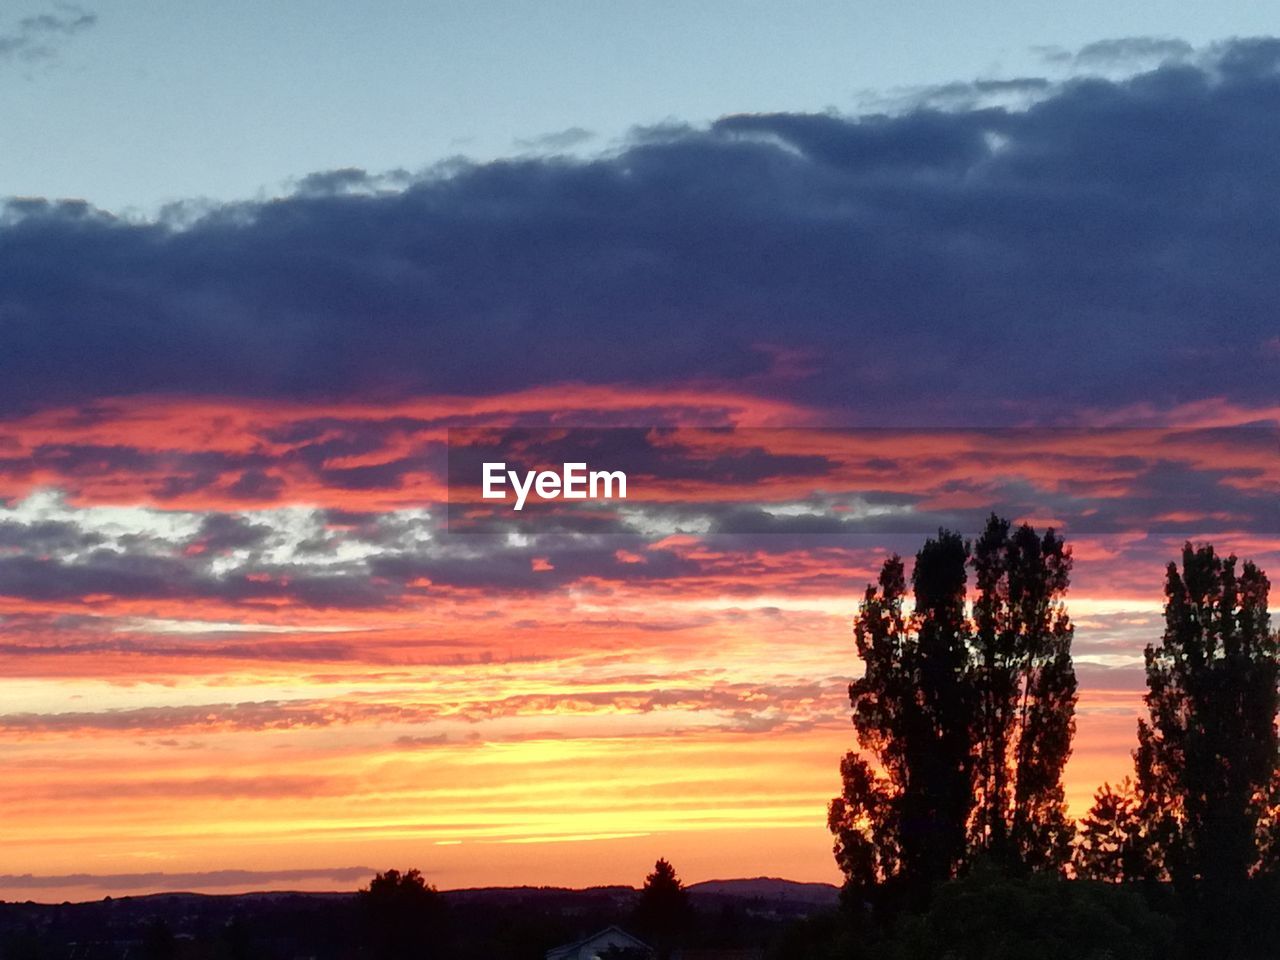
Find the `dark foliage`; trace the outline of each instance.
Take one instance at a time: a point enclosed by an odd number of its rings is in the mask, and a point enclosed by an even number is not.
[[[1165,633],[1160,643],[1146,648],[1148,719],[1140,720],[1136,761],[1140,790],[1157,811],[1165,842],[1160,852],[1172,877],[1178,884],[1222,888],[1238,887],[1260,865],[1258,829],[1266,814],[1277,769],[1278,646],[1270,631],[1267,604],[1269,584],[1263,572],[1247,561],[1238,576],[1236,557],[1219,558],[1211,546],[1185,545],[1181,570],[1171,562],[1166,577]]]
[[[885,561],[877,586],[868,586],[854,630],[857,649],[866,666],[863,677],[849,686],[854,722],[860,744],[874,756],[884,774],[878,776],[865,758],[853,752],[842,763],[843,794],[831,803],[828,822],[836,838],[836,858],[853,887],[869,889],[878,883],[897,884],[910,897],[952,875],[965,853],[965,827],[971,803],[972,755],[967,734],[971,692],[966,671],[968,656],[964,609],[967,547],[958,535],[943,533],[919,550],[912,578],[916,612],[909,618],[904,612],[905,586],[903,562],[895,556]]]
[[[867,948],[875,942],[874,935],[859,929],[856,920],[859,914],[848,910],[824,912],[792,922],[772,945],[767,955],[768,960],[794,960],[799,957],[808,960],[849,960],[867,956]]]
[[[1009,522],[992,517],[974,549],[977,594],[974,604],[975,692],[978,705],[974,737],[977,750],[976,807],[970,839],[975,849],[987,851],[998,860],[1038,869],[1062,870],[1071,855],[1072,828],[1066,814],[1061,777],[1071,750],[1077,685],[1070,652],[1073,630],[1063,602],[1070,578],[1071,555],[1063,540],[1050,530],[1040,537],[1025,523],[1011,534]]]
[[[1070,652],[1073,631],[1063,605],[1071,568],[1070,551],[1052,531],[1040,536],[1026,524],[1011,532],[1009,523],[993,516],[973,549],[958,534],[942,531],[918,552],[912,576],[914,612],[907,616],[904,565],[897,556],[886,559],[876,585],[868,586],[854,625],[855,642],[866,671],[849,688],[859,745],[876,761],[852,751],[841,761],[843,792],[828,809],[836,858],[851,887],[868,897],[920,904],[934,885],[955,876],[963,864],[982,854],[1025,869],[1061,871],[1070,857],[1072,829],[1066,816],[1061,778],[1073,738],[1076,683]],[[973,620],[965,615],[969,566],[977,579]]]
[[[1158,879],[1146,843],[1145,821],[1133,781],[1126,777],[1116,788],[1107,782],[1095,792],[1093,805],[1079,824],[1075,862],[1076,874],[1086,879],[1120,882]]]
[[[427,884],[417,869],[402,873],[394,869],[377,875],[359,895],[359,906],[367,953],[375,960],[419,960],[447,955],[447,913],[444,900],[433,887]]]
[[[646,877],[635,911],[635,925],[641,936],[652,945],[660,958],[669,956],[689,933],[693,917],[688,894],[671,864],[663,858],[655,862],[654,870]]]
[[[1274,852],[1274,808],[1278,761],[1277,718],[1280,644],[1271,632],[1267,607],[1269,584],[1265,574],[1249,561],[1237,573],[1237,557],[1219,557],[1210,545],[1195,547],[1187,543],[1179,564],[1170,563],[1166,577],[1165,630],[1160,642],[1145,649],[1148,717],[1139,722],[1135,763],[1148,841],[1147,850],[1155,868],[1170,876],[1186,903],[1196,936],[1211,937],[1220,955],[1240,954],[1244,948],[1237,935],[1247,922],[1247,878],[1268,869]]]
[[[891,935],[864,955],[875,960],[1034,960],[1142,960],[1169,957],[1176,943],[1172,921],[1152,910],[1138,892],[1126,887],[1083,881],[1069,881],[1046,873],[1012,877],[990,867],[940,887],[928,912],[902,918]]]

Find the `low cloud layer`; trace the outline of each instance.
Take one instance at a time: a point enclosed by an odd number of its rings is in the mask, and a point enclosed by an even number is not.
[[[345,888],[371,877],[376,871],[369,867],[353,867],[325,868],[267,871],[233,870],[175,873],[157,872],[110,874],[93,874],[87,873],[41,876],[29,874],[16,875],[10,874],[0,875],[0,890],[12,889],[25,890],[36,888],[50,889],[71,888],[96,888],[106,890],[178,891],[222,887],[245,889],[261,888],[292,884],[302,881],[332,880],[338,886]]]

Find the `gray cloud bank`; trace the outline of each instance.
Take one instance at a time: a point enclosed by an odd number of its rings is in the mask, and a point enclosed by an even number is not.
[[[144,889],[162,891],[177,891],[192,888],[229,887],[251,887],[258,884],[271,884],[321,880],[331,880],[346,886],[363,882],[376,873],[373,868],[354,866],[350,867],[301,869],[267,871],[237,870],[173,873],[159,872],[108,874],[83,873],[59,875],[0,874],[0,890],[41,888],[50,889],[93,887],[105,890],[123,890]]]
[[[1280,233],[1280,40],[1238,40],[1125,79],[1079,79],[1048,84],[1029,107],[921,107],[896,115],[743,114],[700,128],[677,126],[644,132],[617,153],[586,161],[539,157],[450,167],[360,191],[361,171],[309,178],[307,189],[279,201],[218,206],[189,222],[125,222],[83,204],[12,201],[0,237],[0,411],[154,392],[300,399],[492,392],[563,381],[745,384],[825,409],[844,422],[1043,419],[1075,406],[1178,403],[1214,396],[1250,405],[1274,401],[1279,351],[1274,313]],[[798,358],[783,377],[777,357]]]

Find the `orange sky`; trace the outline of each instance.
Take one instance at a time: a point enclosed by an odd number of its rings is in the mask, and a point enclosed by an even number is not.
[[[41,412],[0,424],[0,605],[3,899],[73,899],[154,889],[348,888],[323,871],[348,867],[420,867],[436,885],[638,883],[657,856],[671,858],[686,880],[765,874],[835,882],[824,804],[838,791],[838,757],[853,743],[844,688],[858,669],[849,630],[858,595],[888,550],[914,551],[923,534],[701,536],[658,530],[589,551],[557,541],[500,544],[441,531],[444,482],[436,461],[448,426],[519,422],[822,426],[812,410],[724,392],[653,393],[572,386],[480,399],[430,398],[393,407],[255,405],[157,398]],[[768,432],[768,456],[831,456],[821,477],[790,474],[653,488],[644,503],[767,503],[784,518],[820,508],[840,514],[865,491],[889,491],[922,512],[981,509],[1016,490],[1038,520],[1064,518],[1077,563],[1070,599],[1082,692],[1067,791],[1077,813],[1100,782],[1125,775],[1141,693],[1140,647],[1159,635],[1162,568],[1186,536],[1205,536],[1277,570],[1280,536],[1242,509],[1280,488],[1276,454],[1197,430],[1277,419],[1278,413],[1204,403],[1140,434],[1046,434],[998,441],[959,432],[884,435],[852,445],[821,431]],[[192,874],[228,869],[260,872],[253,882],[204,881]]]

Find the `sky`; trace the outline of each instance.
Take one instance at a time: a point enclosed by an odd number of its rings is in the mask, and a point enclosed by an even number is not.
[[[1169,0],[1081,0],[1020,10],[994,0],[924,0],[909,4],[838,0],[726,0],[626,2],[615,0],[475,0],[464,5],[433,0],[377,0],[357,6],[335,0],[290,0],[282,3],[109,0],[80,7],[14,0],[0,14],[0,126],[13,133],[0,160],[0,194],[82,198],[113,212],[151,214],[163,203],[205,197],[222,201],[279,195],[309,172],[355,166],[374,172],[421,169],[459,155],[485,159],[521,153],[614,149],[630,130],[673,120],[701,124],[735,112],[848,111],[930,85],[1112,69],[1105,49],[1086,52],[1096,42],[1139,37],[1201,45],[1231,37],[1274,32],[1275,10],[1256,0],[1190,4]],[[1085,50],[1083,63],[1066,58]]]
[[[1141,647],[1159,638],[1163,567],[1192,538],[1280,570],[1280,323],[1276,323],[1280,53],[1261,4],[1072,4],[1016,19],[990,5],[708,4],[385,4],[357,18],[339,4],[113,4],[6,8],[0,28],[0,124],[16,131],[0,162],[0,520],[0,898],[65,900],[161,889],[352,889],[377,869],[418,867],[437,885],[638,883],[660,855],[690,880],[757,875],[836,881],[824,813],[852,738],[845,687],[858,670],[849,629],[859,595],[889,552],[910,556],[939,524],[973,533],[988,509],[1063,529],[1075,553],[1070,609],[1082,692],[1067,791],[1073,813],[1128,768],[1142,692]],[[620,452],[655,479],[629,508],[591,527],[488,536],[447,530],[445,448],[451,428],[633,427],[644,441]],[[676,445],[683,474],[658,477]]]

